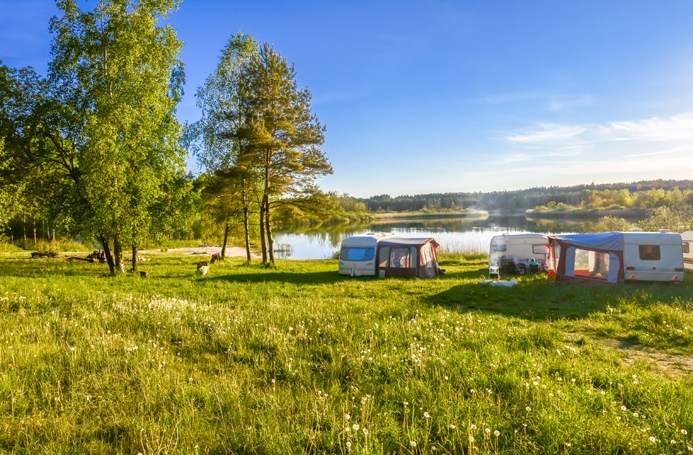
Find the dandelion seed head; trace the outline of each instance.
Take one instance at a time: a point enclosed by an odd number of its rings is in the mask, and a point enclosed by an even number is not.
[[[654,436],[650,436],[649,438],[650,442],[655,443],[656,443],[656,438]]]
[[[473,443],[475,439],[474,438],[471,434],[469,437],[469,441]]]
[[[686,429],[682,429],[680,430],[681,434],[686,435],[687,435],[687,431]]]
[[[360,427],[359,424],[355,423],[352,426],[352,427],[354,431],[358,431]]]
[[[490,434],[491,432],[490,428],[486,427],[488,428],[484,428],[486,429],[484,430],[486,434]]]
[[[452,424],[451,425],[450,423],[449,428],[454,430],[455,429],[457,428],[456,425]]]
[[[527,412],[530,412],[531,411],[531,407],[527,406],[526,409]]]
[[[367,428],[363,428],[362,432],[363,432],[364,435],[368,435],[369,434],[369,430]]]
[[[477,428],[478,427],[474,424],[471,424],[470,427],[471,430],[476,430]]]
[[[410,441],[410,445],[411,447],[415,447],[417,446],[417,442],[413,440]]]
[[[622,405],[621,408],[622,411],[627,411],[627,407],[624,405]]]
[[[500,435],[500,431],[499,430],[495,430],[494,432],[494,436],[497,437],[501,436]]]
[[[427,419],[431,418],[431,416],[428,412],[424,412],[423,416]]]

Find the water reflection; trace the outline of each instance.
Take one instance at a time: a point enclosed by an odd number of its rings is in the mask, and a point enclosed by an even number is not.
[[[343,239],[352,235],[364,234],[370,232],[386,232],[409,237],[434,237],[442,247],[440,251],[452,253],[487,252],[491,237],[503,233],[567,233],[579,231],[585,220],[531,220],[521,216],[491,216],[485,219],[441,218],[390,220],[357,226],[333,227],[317,231],[299,233],[295,232],[277,233],[275,240],[275,257],[280,258],[303,259],[324,259],[334,257]]]

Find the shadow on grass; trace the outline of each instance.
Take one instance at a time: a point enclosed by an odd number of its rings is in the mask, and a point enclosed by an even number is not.
[[[517,285],[510,287],[495,287],[475,281],[471,283],[458,285],[424,299],[429,303],[462,312],[477,311],[534,320],[578,319],[587,317],[592,313],[606,311],[609,306],[615,306],[622,300],[635,300],[643,302],[671,301],[676,298],[690,299],[692,286],[681,283],[632,283],[598,286],[591,285],[557,284],[542,276],[520,278]],[[651,296],[645,300],[633,297],[644,293]]]
[[[108,264],[96,263],[92,263],[84,261],[73,261],[66,258],[42,258],[38,259],[24,258],[14,258],[12,259],[3,259],[0,264],[0,277],[7,277],[28,278],[40,276],[63,276],[67,277],[88,276],[109,276]]]
[[[340,275],[335,271],[315,272],[298,272],[276,271],[264,271],[260,272],[238,273],[215,276],[206,278],[207,281],[216,281],[232,283],[251,283],[278,282],[296,284],[308,284],[312,285],[329,284],[346,280],[363,279],[374,279],[371,277],[355,278],[347,277]]]

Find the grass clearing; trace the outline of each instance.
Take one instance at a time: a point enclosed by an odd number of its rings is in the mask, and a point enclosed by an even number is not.
[[[108,278],[106,265],[56,259],[30,259],[14,252],[0,255],[0,452],[7,453],[452,453],[688,453],[693,445],[693,382],[692,378],[693,276],[678,284],[637,284],[589,288],[549,283],[542,277],[523,277],[515,288],[499,288],[478,284],[487,269],[486,256],[444,256],[441,263],[447,274],[434,280],[354,278],[337,275],[337,261],[279,261],[275,270],[230,259],[213,265],[208,276],[194,275],[198,255],[157,254],[141,266],[149,277]]]

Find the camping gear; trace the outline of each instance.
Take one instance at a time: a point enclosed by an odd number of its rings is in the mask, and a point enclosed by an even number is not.
[[[489,252],[489,278],[499,278],[503,274],[515,275],[517,274],[524,275],[530,271],[530,263],[532,258],[537,258],[535,270],[531,273],[537,273],[545,270],[545,261],[546,257],[548,240],[547,236],[540,234],[529,233],[531,234],[504,234],[491,237]]]
[[[549,242],[548,272],[550,278],[558,282],[591,283],[619,283],[625,281],[682,281],[684,276],[683,269],[682,240],[679,234],[664,232],[605,232],[595,233],[548,236]]]

